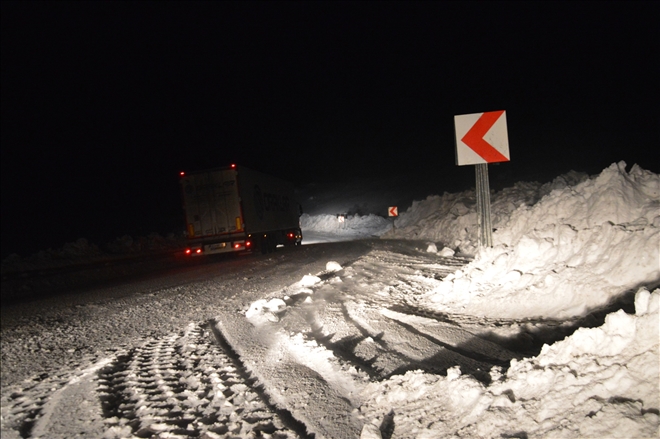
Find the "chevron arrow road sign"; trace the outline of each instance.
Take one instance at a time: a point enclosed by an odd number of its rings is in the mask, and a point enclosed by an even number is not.
[[[454,116],[456,140],[456,161],[459,166],[465,165],[482,164],[510,161],[507,127],[505,110]]]

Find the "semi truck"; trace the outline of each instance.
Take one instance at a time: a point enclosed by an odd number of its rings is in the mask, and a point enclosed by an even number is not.
[[[188,173],[182,172],[180,178],[188,244],[185,252],[192,256],[198,256],[219,253],[258,251],[265,253],[273,252],[278,245],[302,245],[302,233],[299,220],[302,210],[299,204],[295,201],[293,184],[280,179],[236,164],[226,167]]]

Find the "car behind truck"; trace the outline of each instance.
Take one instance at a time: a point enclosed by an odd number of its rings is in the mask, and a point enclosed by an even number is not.
[[[209,254],[253,250],[265,253],[273,251],[279,245],[301,245],[302,239],[299,219],[301,212],[300,206],[294,199],[294,190],[292,184],[277,178],[237,165],[227,167],[189,173],[181,173],[181,184],[186,223],[186,230],[189,243],[185,252],[194,256]]]

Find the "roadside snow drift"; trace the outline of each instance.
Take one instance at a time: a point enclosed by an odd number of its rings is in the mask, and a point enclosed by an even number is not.
[[[447,370],[447,376],[433,375],[414,371],[377,383],[370,383],[364,391],[366,401],[359,410],[371,421],[363,428],[364,437],[377,426],[388,416],[393,416],[398,438],[478,437],[483,438],[515,437],[592,438],[634,438],[657,437],[659,424],[658,309],[660,289],[652,293],[642,288],[635,297],[636,315],[629,315],[621,310],[608,315],[601,328],[580,329],[564,340],[543,348],[539,356],[519,361],[513,360],[505,375],[496,367],[491,370],[492,383],[487,387],[470,376],[463,376],[459,367]]]
[[[303,244],[351,239],[357,239],[375,237],[380,236],[388,230],[392,228],[392,222],[389,220],[380,216],[372,214],[364,215],[335,215],[325,214],[313,215],[303,214],[300,219],[302,229],[304,238]]]
[[[660,177],[635,165],[626,173],[624,162],[607,167],[598,177],[589,178],[573,173],[560,177],[545,185],[522,183],[494,195],[493,200],[494,247],[477,250],[475,261],[449,276],[426,297],[426,305],[438,310],[497,318],[524,318],[528,317],[565,318],[583,315],[640,286],[656,287],[660,280]],[[467,251],[476,250],[476,215],[472,197],[465,194],[445,194],[415,204],[396,221],[396,230],[383,236],[440,241]]]

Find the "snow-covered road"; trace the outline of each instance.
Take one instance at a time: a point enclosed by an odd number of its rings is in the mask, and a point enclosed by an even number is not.
[[[182,337],[190,323],[205,325],[221,308],[244,302],[248,303],[266,292],[282,288],[311,271],[322,271],[325,262],[316,260],[326,253],[341,261],[355,259],[370,249],[366,244],[355,242],[338,245],[315,246],[293,249],[281,249],[275,255],[212,259],[201,264],[171,269],[164,274],[145,274],[142,279],[127,283],[115,282],[111,285],[86,291],[2,307],[2,370],[3,438],[17,427],[22,435],[30,434],[32,422],[43,417],[42,408],[51,406],[50,399],[67,400],[57,391],[80,375],[91,376],[86,371],[100,363],[121,364],[128,353],[170,337]],[[70,431],[59,437],[69,437]],[[92,374],[97,381],[99,374]]]
[[[73,260],[67,251],[44,252],[26,260],[14,255],[3,262],[2,351],[2,438],[102,437],[107,438],[280,438],[295,437],[375,439],[460,437],[575,438],[646,438],[660,435],[660,323],[660,176],[620,161],[592,177],[572,172],[545,184],[521,182],[493,195],[494,247],[476,249],[474,193],[444,194],[416,202],[393,223],[375,214],[349,216],[341,225],[330,211],[301,217],[303,232],[323,243],[249,257],[210,259],[183,265],[162,258],[146,272],[133,263],[125,265],[132,277],[119,282],[115,276],[100,288],[79,287],[104,270],[20,281],[20,276],[5,281],[4,272],[107,257],[81,239],[75,243]],[[39,293],[50,287],[68,294],[20,302],[14,294]]]
[[[277,437],[297,437],[316,432],[317,437],[358,437],[365,421],[357,412],[362,401],[360,395],[365,385],[412,369],[442,374],[455,365],[487,383],[490,368],[521,356],[485,338],[479,338],[456,321],[431,319],[413,305],[412,297],[426,292],[430,285],[468,261],[461,258],[445,258],[425,252],[424,244],[409,241],[365,240],[282,249],[273,255],[219,259],[213,262],[181,268],[163,275],[66,296],[2,307],[2,391],[3,437],[176,437],[169,434],[193,437],[234,434],[237,438],[273,434]],[[280,301],[279,309],[267,304]]]

